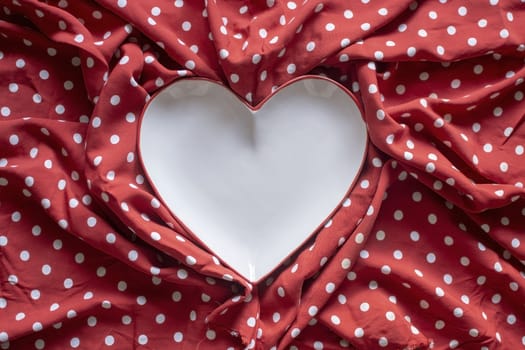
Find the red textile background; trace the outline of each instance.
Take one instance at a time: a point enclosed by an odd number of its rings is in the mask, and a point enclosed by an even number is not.
[[[354,1],[135,1],[127,0],[71,1],[0,0],[0,349],[116,349],[431,349],[516,349],[525,347],[525,255],[524,149],[525,5],[524,0]],[[199,76],[223,82],[241,98],[255,105],[283,83],[305,74],[325,75],[354,91],[362,105],[370,139],[369,151],[358,181],[327,223],[266,279],[253,285],[197,244],[155,196],[138,162],[136,144],[138,121],[148,97],[161,87],[182,77]]]

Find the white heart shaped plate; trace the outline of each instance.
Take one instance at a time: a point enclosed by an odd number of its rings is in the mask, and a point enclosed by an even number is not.
[[[367,131],[355,98],[342,86],[328,79],[306,75],[276,89],[272,95],[255,107],[245,104],[226,87],[211,81],[197,78],[178,80],[160,91],[149,101],[143,113],[139,133],[139,155],[146,174],[158,197],[178,220],[208,249],[233,269],[252,282],[258,281],[272,271],[288,256],[299,248],[340,206],[361,169],[367,145]]]

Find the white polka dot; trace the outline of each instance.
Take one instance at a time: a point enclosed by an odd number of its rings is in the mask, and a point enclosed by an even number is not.
[[[345,10],[343,14],[343,15],[346,19],[350,19],[354,17],[354,15],[352,11],[350,10]]]
[[[458,307],[456,307],[453,311],[454,316],[458,318],[462,317],[464,313],[462,308]]]
[[[185,62],[185,66],[186,68],[191,70],[195,68],[195,62],[193,60],[189,60]]]
[[[445,294],[444,290],[442,288],[438,287],[436,287],[435,290],[435,294],[439,297],[443,297]]]
[[[389,311],[385,313],[385,315],[386,319],[390,321],[394,321],[396,318],[395,313],[391,311]]]
[[[364,331],[361,327],[355,329],[354,334],[356,338],[360,338],[364,336]]]
[[[187,256],[185,260],[188,265],[195,265],[197,262],[197,260],[192,256]]]
[[[116,237],[114,233],[108,233],[106,236],[106,242],[112,244],[116,242]]]
[[[479,331],[477,329],[473,328],[469,330],[469,335],[472,337],[477,337],[479,335]]]
[[[113,345],[115,341],[113,336],[109,335],[107,336],[106,336],[104,341],[106,346],[111,346]]]
[[[112,95],[114,96],[111,96],[110,101],[111,105],[115,106],[119,104],[120,102],[120,96],[116,95]]]
[[[229,51],[225,49],[221,49],[219,52],[219,57],[220,55],[221,59],[226,59],[229,55]]]
[[[78,34],[74,37],[74,41],[78,43],[82,43],[84,40],[84,36],[82,34]]]
[[[16,93],[19,89],[19,88],[18,84],[14,83],[10,83],[8,87],[9,91],[12,93]]]
[[[161,10],[160,8],[155,6],[155,7],[152,8],[151,11],[150,11],[153,16],[159,16],[161,14]]]
[[[9,335],[5,332],[0,332],[0,344],[1,342],[3,346],[4,343],[8,344],[7,342],[9,339]],[[5,347],[3,348],[7,349],[10,347]]]
[[[128,325],[132,322],[132,318],[129,316],[128,315],[124,315],[122,318],[122,322],[124,325]]]
[[[70,278],[66,278],[63,283],[64,287],[64,288],[69,289],[73,287],[73,280]]]
[[[331,282],[330,282],[328,283],[327,283],[325,287],[325,291],[328,293],[333,293],[335,289],[335,284]]]
[[[128,252],[128,259],[131,261],[136,261],[138,259],[138,255],[137,251],[133,250],[132,250]]]
[[[15,63],[16,67],[21,69],[21,68],[25,67],[25,60],[20,58],[21,59],[17,59]]]
[[[49,209],[51,207],[51,203],[49,199],[48,198],[44,198],[41,200],[41,204],[44,209]]]
[[[371,306],[367,303],[365,302],[360,304],[360,309],[362,312],[366,312],[369,311],[370,307]]]
[[[179,269],[177,272],[177,277],[180,279],[186,279],[188,277],[188,273],[187,271],[183,269]]]
[[[261,61],[262,57],[260,54],[254,54],[252,57],[252,62],[253,64],[257,64]]]
[[[317,314],[318,310],[318,307],[316,306],[310,306],[308,310],[308,314],[312,317],[313,317]]]
[[[161,235],[157,232],[153,231],[150,235],[153,240],[155,241],[159,241],[161,239]]]
[[[75,133],[73,136],[73,138],[74,142],[78,144],[82,143],[83,137],[82,139],[82,135],[78,133]]]
[[[11,220],[14,222],[19,222],[21,220],[21,216],[22,217],[20,212],[16,211],[14,212],[13,212],[11,216]]]
[[[18,321],[23,320],[25,317],[25,313],[21,312],[19,313],[17,313],[15,317],[15,320]]]
[[[33,102],[38,104],[42,102],[42,98],[40,94],[37,93],[32,96],[32,98]]]
[[[396,250],[393,252],[393,256],[396,260],[400,260],[403,259],[403,255],[402,251],[398,250]]]
[[[350,40],[347,38],[343,38],[340,43],[341,48],[344,48],[350,45]]]
[[[65,110],[65,107],[63,105],[59,104],[55,107],[55,112],[60,115],[64,114]]]
[[[402,211],[400,210],[396,210],[394,213],[394,218],[397,222],[398,221],[402,220],[404,215]]]
[[[41,70],[39,73],[39,77],[43,80],[47,80],[49,77],[50,76],[48,71],[46,70]]]
[[[230,75],[230,81],[233,83],[238,83],[240,78],[238,74],[233,73],[233,74]]]
[[[478,285],[482,285],[485,284],[486,280],[486,277],[484,276],[479,276],[476,281],[476,282]]]
[[[426,257],[427,262],[430,263],[435,263],[436,259],[436,255],[433,253],[428,253]]]
[[[332,324],[336,325],[340,325],[341,323],[341,322],[340,318],[336,315],[332,315],[330,319],[332,323]]]
[[[34,322],[36,323],[33,323],[32,328],[34,332],[42,331],[43,327],[42,323],[38,322]]]
[[[298,337],[301,332],[302,331],[298,328],[293,328],[291,332],[291,337],[294,338]]]
[[[148,343],[148,339],[147,335],[141,334],[138,338],[138,342],[140,345],[144,345]]]
[[[315,49],[316,45],[315,42],[311,41],[309,42],[308,42],[306,46],[306,50],[309,52],[311,52]]]
[[[177,343],[178,343],[182,342],[183,338],[183,333],[179,332],[175,332],[173,336],[174,341]]]
[[[89,217],[87,221],[87,225],[90,227],[94,227],[97,223],[97,219],[94,217]]]
[[[381,8],[377,11],[379,15],[384,16],[388,15],[388,10],[385,8]]]
[[[515,324],[517,320],[516,316],[513,314],[511,314],[507,316],[506,322],[511,325]]]
[[[252,317],[251,317],[249,318],[248,318],[246,322],[248,326],[252,328],[255,327],[256,323],[256,318]]]
[[[9,137],[9,143],[12,145],[17,145],[19,143],[19,139],[18,135],[14,134]]]

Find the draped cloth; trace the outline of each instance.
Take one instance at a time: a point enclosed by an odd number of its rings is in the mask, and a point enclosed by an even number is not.
[[[2,0],[0,15],[0,349],[164,349],[450,349],[525,348],[525,257],[524,144],[525,10],[524,0],[446,1],[223,1],[135,1],[127,0],[70,1]],[[139,162],[137,143],[139,119],[149,98],[162,87],[180,78],[202,77],[221,82],[249,104],[257,104],[286,82],[306,74],[322,75],[341,83],[357,96],[369,134],[368,152],[359,176],[331,217],[266,278],[252,284],[204,247],[156,197]]]

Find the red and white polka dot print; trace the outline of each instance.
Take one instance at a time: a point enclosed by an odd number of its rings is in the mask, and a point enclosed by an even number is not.
[[[67,1],[2,0],[0,6],[0,349],[322,349],[525,349],[525,276],[524,125],[525,4],[523,0],[355,1],[160,1],[98,0]],[[359,98],[370,139],[366,160],[358,179],[334,214],[303,245],[265,279],[253,285],[199,245],[153,194],[137,156],[137,129],[144,106],[153,93],[177,79],[198,76],[222,82],[248,103],[257,104],[286,82],[304,74],[323,75],[343,84]]]

